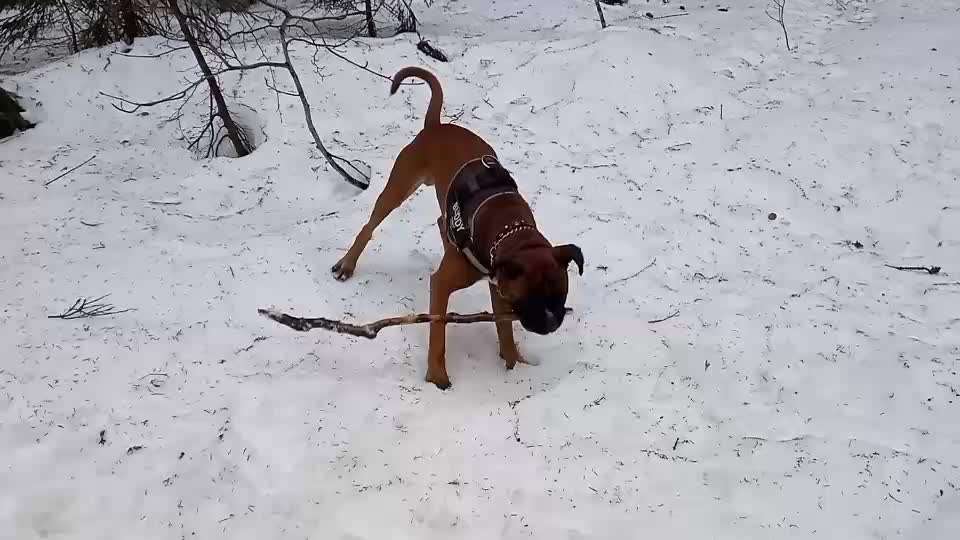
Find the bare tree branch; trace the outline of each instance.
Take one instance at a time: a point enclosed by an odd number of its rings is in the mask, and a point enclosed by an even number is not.
[[[317,148],[331,167],[349,183],[361,189],[369,186],[369,167],[338,156],[325,146],[318,132],[300,72],[291,57],[291,49],[296,43],[313,49],[312,61],[320,78],[325,77],[319,54],[326,51],[333,57],[383,80],[390,80],[389,76],[370,67],[369,63],[352,59],[344,48],[365,31],[370,32],[367,16],[384,9],[411,24],[410,31],[416,31],[416,17],[406,0],[380,0],[361,3],[357,0],[312,0],[295,8],[274,0],[263,0],[259,3],[267,8],[222,15],[207,4],[184,0],[163,0],[178,23],[172,24],[156,11],[144,26],[174,42],[187,42],[185,46],[175,46],[152,55],[124,54],[131,57],[156,58],[189,48],[196,58],[202,76],[187,81],[185,87],[164,97],[147,101],[139,101],[100,92],[113,100],[112,107],[131,114],[145,108],[181,101],[169,121],[180,122],[184,117],[184,108],[201,87],[208,86],[217,107],[209,108],[205,120],[183,137],[191,149],[202,149],[201,142],[210,137],[213,149],[219,145],[221,130],[234,143],[233,122],[222,100],[223,94],[216,83],[217,77],[230,72],[239,72],[241,82],[247,71],[265,68],[271,74],[264,79],[266,86],[276,93],[280,110],[280,96],[297,97],[300,101],[308,130]],[[276,79],[276,72],[279,68],[289,73],[294,89],[283,89]],[[261,40],[271,38],[269,50]],[[251,62],[251,50],[260,58]],[[278,50],[273,48],[273,39],[277,39]],[[241,138],[244,132],[238,129],[237,133]]]
[[[233,145],[238,157],[247,156],[252,150],[241,134],[241,130],[232,117],[230,113],[220,87],[205,58],[190,27],[190,22],[178,4],[178,0],[167,0],[168,5],[178,22],[184,39],[190,47],[217,106],[217,115],[227,131],[227,136]]]
[[[369,185],[369,178],[355,167],[352,168],[363,176],[362,180],[354,177],[344,169],[333,154],[327,150],[323,144],[314,124],[310,106],[297,71],[292,62],[289,51],[289,42],[287,32],[289,22],[295,19],[289,10],[267,0],[262,0],[264,4],[280,11],[285,17],[279,28],[280,38],[280,43],[287,69],[296,88],[304,113],[307,126],[316,146],[324,156],[330,165],[349,183],[361,189],[366,189]]]
[[[784,34],[786,47],[788,51],[792,51],[792,49],[787,29],[785,23],[784,16],[786,0],[771,0],[772,6],[776,13],[771,15],[770,11],[765,11],[766,15],[772,20],[780,25]]]

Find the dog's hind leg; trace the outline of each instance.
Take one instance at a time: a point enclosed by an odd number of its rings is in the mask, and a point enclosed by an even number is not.
[[[414,193],[421,183],[419,162],[416,158],[416,151],[411,146],[407,146],[399,154],[394,164],[386,184],[376,201],[368,221],[359,231],[347,252],[331,269],[336,279],[344,281],[350,278],[354,273],[358,259],[371,239],[376,228],[387,218],[389,214],[403,203],[408,197]]]

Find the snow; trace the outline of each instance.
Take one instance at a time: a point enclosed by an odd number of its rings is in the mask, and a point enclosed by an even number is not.
[[[959,1],[791,0],[787,8],[792,53],[759,1],[685,5],[688,16],[648,21],[642,13],[675,14],[680,3],[640,2],[604,8],[612,27],[600,32],[593,2],[449,0],[423,12],[423,33],[453,58],[440,65],[417,53],[412,35],[364,41],[350,52],[386,74],[415,63],[439,75],[446,94],[445,113],[489,140],[516,175],[548,238],[581,245],[588,265],[582,278],[571,272],[570,317],[550,337],[518,333],[520,349],[539,365],[504,371],[492,324],[448,328],[449,392],[425,383],[426,326],[386,328],[375,341],[324,332],[297,333],[257,315],[258,307],[360,322],[427,309],[427,277],[440,259],[434,194],[421,190],[380,227],[350,282],[337,283],[328,272],[365,220],[395,155],[420,127],[428,98],[422,87],[406,87],[390,99],[386,82],[331,58],[324,78],[304,76],[319,128],[335,151],[371,164],[373,185],[362,194],[338,179],[311,146],[296,100],[271,94],[260,75],[229,80],[229,97],[266,138],[246,159],[195,159],[164,120],[172,106],[140,116],[115,112],[99,91],[150,100],[177,89],[190,57],[175,54],[158,61],[119,57],[107,46],[5,78],[3,85],[26,97],[39,127],[0,143],[0,455],[0,538],[278,538],[691,538],[882,538],[947,539],[960,530],[960,315],[960,240]],[[77,300],[104,295],[126,314],[74,321],[46,319]],[[483,284],[453,296],[451,311],[489,310]],[[938,275],[893,270],[884,265],[941,265]],[[94,160],[47,187],[42,184],[95,154]],[[150,54],[160,43],[142,39],[132,53]]]

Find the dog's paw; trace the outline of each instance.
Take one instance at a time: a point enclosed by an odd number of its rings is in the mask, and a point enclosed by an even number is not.
[[[501,352],[500,357],[505,361],[506,369],[511,371],[517,363],[525,364],[533,366],[537,366],[541,362],[534,360],[529,360],[524,356],[518,352],[508,355]]]
[[[532,366],[539,366],[541,362],[539,361],[541,360],[533,359],[529,359],[523,356],[522,356],[517,360],[521,363]]]
[[[346,263],[342,259],[331,267],[331,272],[338,281],[345,281],[351,278],[354,272],[354,266]]]
[[[435,385],[438,389],[443,390],[449,389],[452,385],[447,374],[443,374],[435,375],[428,372],[426,377],[426,381]]]

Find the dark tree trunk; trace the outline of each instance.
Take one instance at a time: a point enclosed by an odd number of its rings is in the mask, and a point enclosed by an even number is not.
[[[595,0],[596,7],[599,17],[602,29],[606,29],[607,25],[602,8],[600,4],[600,0]]]
[[[365,13],[368,36],[371,37],[377,37],[377,32],[373,16],[372,4],[372,0],[365,0]]]
[[[190,28],[188,19],[178,5],[178,0],[167,0],[167,3],[178,22],[184,39],[188,44],[196,59],[199,67],[209,87],[211,95],[217,106],[217,114],[222,122],[228,138],[233,145],[239,158],[249,154],[250,150],[241,134],[239,126],[235,122],[229,112],[222,92]]]
[[[80,52],[80,48],[76,25],[69,6],[66,5],[66,3],[61,1],[61,8],[69,24],[71,44],[73,49],[73,53],[77,53]]]
[[[122,30],[124,42],[128,45],[132,45],[136,37],[141,35],[141,31],[139,21],[133,4],[133,0],[120,0],[119,7]]]

